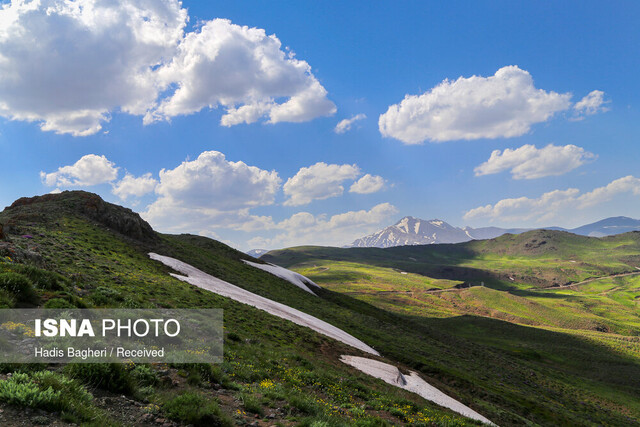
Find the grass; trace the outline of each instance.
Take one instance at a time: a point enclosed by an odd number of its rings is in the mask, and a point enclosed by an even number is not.
[[[165,404],[180,393],[191,392],[213,402],[209,386],[218,385],[237,402],[246,401],[253,411],[276,412],[287,423],[306,425],[383,425],[388,422],[439,425],[470,425],[474,423],[387,384],[357,372],[336,360],[340,354],[359,354],[353,349],[266,313],[195,288],[168,275],[169,269],[147,258],[148,250],[175,257],[204,271],[256,293],[312,314],[341,328],[375,347],[386,357],[408,369],[419,371],[434,385],[501,425],[543,424],[566,425],[630,425],[640,421],[640,393],[636,382],[640,375],[640,364],[633,351],[635,342],[616,344],[617,339],[633,336],[607,333],[602,342],[594,329],[572,329],[558,322],[534,328],[523,324],[548,319],[559,322],[573,310],[598,315],[600,301],[582,303],[569,289],[536,291],[542,285],[596,274],[625,271],[634,264],[635,235],[592,245],[589,239],[575,243],[565,235],[542,239],[555,249],[553,257],[540,249],[541,235],[529,235],[521,240],[426,247],[381,250],[299,249],[281,252],[285,264],[309,268],[335,268],[338,274],[332,279],[326,271],[317,271],[321,285],[366,290],[365,294],[348,295],[328,289],[313,296],[284,281],[240,261],[248,256],[204,237],[163,235],[152,241],[135,240],[66,209],[63,197],[47,206],[27,205],[0,213],[0,221],[13,222],[15,255],[0,266],[0,272],[21,269],[29,247],[37,246],[41,258],[32,261],[34,267],[63,277],[58,290],[35,286],[41,304],[61,300],[78,307],[213,307],[225,309],[225,362],[212,368],[185,366],[168,368],[170,373],[184,371],[185,375],[165,382],[158,367],[159,384],[134,386],[161,413],[170,414]],[[486,287],[423,295],[429,300],[371,293],[399,289],[412,292],[485,281]],[[241,404],[220,401],[217,405],[237,423],[253,418]],[[634,283],[620,293],[610,292],[612,303],[628,306]],[[621,317],[609,319],[611,326],[634,329],[633,323]],[[505,320],[488,318],[478,310],[505,314]],[[529,283],[525,278],[539,273],[541,280]],[[562,299],[574,304],[561,313]],[[21,234],[31,234],[35,239],[21,240]],[[597,297],[598,284],[589,283]],[[594,257],[602,253],[601,265]],[[125,373],[134,377],[132,368]]]
[[[0,272],[17,272],[29,265],[33,274],[55,277],[57,285],[34,285],[40,305],[67,304],[76,307],[180,307],[223,308],[225,321],[225,361],[218,365],[151,366],[149,371],[137,366],[124,366],[116,375],[88,365],[71,365],[57,374],[87,389],[98,390],[102,393],[117,389],[133,398],[147,400],[151,413],[171,418],[183,423],[199,423],[194,419],[187,419],[193,411],[181,412],[180,408],[196,403],[205,408],[202,419],[208,421],[211,414],[243,424],[254,417],[238,401],[248,402],[253,412],[274,413],[286,424],[375,425],[401,422],[391,411],[398,405],[406,406],[409,416],[428,414],[434,425],[471,425],[475,423],[429,403],[414,395],[367,376],[355,374],[352,369],[336,360],[336,355],[352,352],[351,348],[256,309],[201,290],[171,277],[168,268],[148,258],[147,252],[151,250],[180,258],[247,289],[306,309],[313,314],[335,321],[357,334],[359,325],[370,319],[385,318],[389,315],[372,307],[364,308],[375,316],[354,313],[329,300],[319,300],[285,281],[240,262],[243,254],[212,240],[190,236],[160,236],[151,242],[132,239],[84,217],[65,205],[65,200],[58,200],[42,206],[28,205],[0,213],[0,222],[11,223],[11,254],[3,257]],[[99,415],[103,423],[117,423],[117,415],[107,409]],[[233,399],[216,402],[212,395],[211,388],[218,388]],[[40,256],[26,261],[25,253],[36,248]],[[174,400],[186,393],[193,393],[188,403]],[[35,237],[27,240],[19,237],[25,233]],[[374,324],[368,333],[376,333]]]
[[[376,248],[349,248],[299,247],[270,252],[262,256],[262,260],[287,267],[304,267],[321,260],[349,262],[396,269],[429,277],[465,281],[474,285],[484,281],[487,286],[499,289],[509,289],[520,283],[526,287],[544,287],[582,281],[592,277],[600,277],[618,273],[637,272],[636,267],[640,267],[640,231],[602,238],[579,236],[567,232],[536,230],[517,235],[504,235],[492,240],[474,241],[454,245],[446,244],[439,245],[405,246],[382,249]]]
[[[186,392],[178,396],[173,397],[162,405],[163,410],[170,419],[199,427],[214,426],[232,426],[233,424],[231,417],[223,413],[217,403],[196,392]]]
[[[38,371],[34,372],[16,372],[8,379],[0,381],[0,401],[18,406],[36,408],[61,412],[64,420],[72,422],[86,422],[101,418],[102,413],[93,405],[93,396],[79,383],[59,373],[50,371]]]

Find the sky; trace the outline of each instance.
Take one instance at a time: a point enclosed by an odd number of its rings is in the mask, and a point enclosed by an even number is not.
[[[20,197],[77,189],[95,192],[110,202],[131,207],[160,232],[198,234],[215,238],[242,250],[312,244],[341,246],[408,216],[443,220],[455,226],[575,227],[611,216],[640,217],[640,80],[636,74],[640,66],[640,6],[639,2],[551,1],[420,2],[416,1],[239,2],[152,0],[15,1],[2,3],[0,14],[0,206],[7,206]]]

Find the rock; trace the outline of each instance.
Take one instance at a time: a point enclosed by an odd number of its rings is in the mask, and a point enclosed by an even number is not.
[[[0,240],[4,240],[6,237],[4,231],[4,225],[0,223]]]
[[[37,204],[55,204],[60,207],[77,212],[113,230],[133,239],[145,241],[156,241],[158,237],[149,224],[136,213],[129,209],[106,202],[99,195],[83,191],[66,191],[59,194],[48,194],[41,196],[19,198],[6,210],[11,211],[26,206]]]

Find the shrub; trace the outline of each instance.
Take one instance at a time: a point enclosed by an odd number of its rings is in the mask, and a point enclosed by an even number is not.
[[[57,273],[41,269],[28,265],[19,265],[15,267],[18,273],[22,274],[30,279],[35,286],[42,289],[55,291],[67,289],[68,281],[63,276]]]
[[[130,395],[134,393],[136,387],[132,375],[126,370],[122,364],[114,363],[109,364],[103,363],[76,363],[65,366],[65,373],[87,385],[116,393],[122,393]]]
[[[138,364],[131,370],[130,374],[134,381],[140,386],[153,386],[158,384],[159,380],[155,370],[148,365],[142,364]]]
[[[241,340],[241,338],[238,334],[234,332],[231,332],[227,334],[227,339],[231,341],[238,342],[242,341]]]
[[[197,393],[191,392],[186,392],[181,395],[174,398],[164,403],[163,408],[164,413],[170,418],[176,421],[192,424],[195,426],[232,426],[233,422],[227,415],[223,414],[218,405],[214,402]]]
[[[0,289],[0,308],[12,308],[15,304],[15,296],[6,290],[2,289]]]
[[[125,299],[120,292],[114,289],[107,287],[101,286],[96,288],[90,296],[93,301],[96,305],[119,305],[116,303],[121,303]]]
[[[243,394],[240,396],[243,406],[246,411],[263,416],[264,412],[259,400],[255,396],[247,394]]]
[[[0,273],[0,289],[3,289],[13,294],[18,302],[36,303],[38,298],[31,281],[25,276],[21,274],[12,272],[8,272],[4,273]]]
[[[316,415],[321,412],[321,410],[316,402],[309,398],[295,395],[290,398],[289,403],[292,407],[304,414],[312,415]]]
[[[21,372],[16,372],[8,379],[0,382],[0,400],[16,406],[23,406],[47,410],[65,412],[69,420],[88,420],[96,417],[97,411],[92,405],[93,396],[77,382],[59,373],[48,371],[38,371],[33,373]]]

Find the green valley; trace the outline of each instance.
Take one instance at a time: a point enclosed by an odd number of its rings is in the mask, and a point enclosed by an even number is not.
[[[637,277],[628,276],[584,283],[584,290],[541,288],[550,282],[565,283],[567,277],[579,279],[630,271],[637,257],[635,235],[593,241],[610,249],[575,246],[583,252],[565,256],[564,233],[551,257],[541,251],[529,258],[525,240],[521,251],[502,238],[503,255],[494,250],[492,241],[436,247],[412,247],[381,250],[302,248],[268,254],[262,259],[295,269],[322,286],[315,297],[288,282],[241,262],[250,257],[214,240],[198,236],[157,234],[132,211],[109,204],[91,193],[69,192],[18,201],[0,215],[7,237],[0,244],[2,286],[0,302],[6,307],[195,307],[224,309],[225,361],[217,365],[43,365],[3,366],[0,382],[0,401],[8,418],[13,408],[30,407],[41,421],[105,425],[153,424],[160,422],[199,425],[253,424],[260,425],[471,425],[478,424],[412,394],[356,371],[338,360],[341,354],[368,356],[344,344],[251,307],[189,285],[170,276],[171,269],[147,257],[149,251],[179,259],[215,277],[322,319],[371,345],[383,355],[378,359],[400,366],[403,372],[417,371],[434,386],[500,425],[629,425],[640,421],[640,358],[638,354]],[[528,286],[524,278],[537,268],[543,269],[543,279]],[[518,274],[514,282],[503,276]]]

